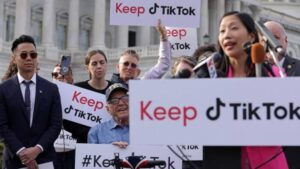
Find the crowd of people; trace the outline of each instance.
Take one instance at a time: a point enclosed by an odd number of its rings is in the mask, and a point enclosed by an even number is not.
[[[156,64],[141,76],[139,66],[140,58],[135,50],[127,50],[122,53],[116,66],[117,73],[113,74],[110,80],[106,79],[108,58],[102,50],[90,50],[85,57],[85,65],[90,78],[85,81],[74,83],[71,65],[66,74],[61,74],[61,64],[56,64],[51,74],[53,79],[80,87],[106,96],[107,104],[106,108],[112,119],[92,127],[87,126],[63,119],[59,92],[56,85],[44,79],[38,75],[38,67],[36,47],[33,38],[27,35],[22,35],[13,42],[11,50],[12,52],[11,61],[0,86],[0,136],[4,139],[5,147],[3,162],[3,168],[14,169],[25,167],[32,169],[38,168],[38,164],[50,162],[58,169],[68,169],[75,168],[75,149],[56,153],[53,144],[62,129],[72,133],[72,137],[76,138],[78,143],[112,144],[124,149],[130,144],[129,135],[129,106],[128,81],[134,79],[158,79],[170,77],[175,78],[204,78],[194,70],[195,66],[205,58],[216,51],[222,56],[216,64],[218,77],[225,78],[245,77],[256,77],[255,65],[251,60],[250,54],[244,48],[245,42],[266,44],[259,36],[253,19],[249,14],[234,11],[225,14],[220,21],[219,28],[218,45],[213,44],[199,47],[192,56],[182,56],[177,58],[171,66],[171,45],[167,37],[166,28],[158,22],[157,29],[160,35],[159,56]],[[237,168],[248,169],[295,169],[300,168],[300,148],[296,147],[267,146],[221,147],[210,146],[212,147],[204,147],[203,162],[183,165],[184,168],[225,169]],[[264,24],[273,34],[283,48],[283,52],[278,53],[277,58],[287,76],[300,76],[300,61],[291,57],[287,53],[287,35],[283,26],[275,21],[269,21]],[[274,62],[267,53],[262,69],[262,75],[266,77],[276,76]],[[166,75],[171,67],[171,75]]]

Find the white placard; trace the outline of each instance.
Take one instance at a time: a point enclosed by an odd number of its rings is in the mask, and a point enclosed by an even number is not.
[[[63,118],[80,124],[92,127],[107,120],[111,119],[110,114],[106,110],[105,105],[106,107],[106,99],[105,95],[98,93],[69,84],[57,81],[55,81],[59,89],[61,99]]]
[[[38,169],[54,169],[54,165],[53,162],[45,162],[47,163],[39,164],[38,165]],[[26,167],[21,167],[23,168],[18,168],[21,169],[29,169]]]
[[[127,157],[134,155],[135,156],[144,156],[148,160],[164,160],[166,163],[166,168],[174,168],[178,169],[182,168],[182,161],[170,150],[169,150],[167,146],[150,146],[134,145],[130,145],[125,149],[120,149],[119,147],[109,144],[76,144],[76,157],[75,168],[78,169],[100,169],[98,168],[114,169],[110,162],[115,157],[115,153],[119,153],[119,158],[124,159]]]
[[[196,28],[200,27],[200,18],[201,0],[147,0],[111,0],[110,7],[110,25],[129,25],[152,26],[156,26],[159,18],[165,25],[175,27],[191,27]]]
[[[203,147],[199,145],[180,145],[176,146],[171,146],[175,152],[176,151],[186,162],[187,160],[198,161],[203,160]]]
[[[62,128],[58,137],[55,141],[54,143],[54,147],[56,152],[66,152],[72,150],[74,150],[76,145],[77,140],[72,137],[72,133],[69,132],[63,129]]]
[[[183,55],[190,56],[192,55],[197,48],[197,32],[195,28],[182,28],[166,27],[167,31],[168,40],[169,40],[171,44],[172,56],[178,57]]]
[[[300,78],[286,78],[282,79],[278,78],[224,78],[222,79],[204,79],[170,80],[130,81],[130,136],[131,144],[171,144],[175,145],[182,144],[215,145],[300,145],[300,135],[294,133],[299,133],[300,123],[300,97],[299,90]]]

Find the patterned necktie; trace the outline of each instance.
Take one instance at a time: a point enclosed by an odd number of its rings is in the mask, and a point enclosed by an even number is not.
[[[25,80],[21,83],[25,84],[26,88],[25,89],[25,99],[26,113],[26,117],[30,123],[30,114],[31,108],[30,93],[30,83],[31,85],[32,81],[25,81]]]

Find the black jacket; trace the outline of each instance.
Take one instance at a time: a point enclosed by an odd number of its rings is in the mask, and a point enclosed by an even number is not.
[[[110,81],[113,83],[120,83],[126,85],[127,89],[128,87],[128,83],[127,83],[120,78],[120,74],[116,73],[115,72],[112,76]]]
[[[300,60],[293,58],[287,55],[286,54],[285,59],[283,64],[283,68],[285,69],[287,76],[300,76]]]

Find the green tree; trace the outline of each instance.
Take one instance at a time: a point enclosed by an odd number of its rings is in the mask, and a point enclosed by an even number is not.
[[[2,158],[4,146],[3,140],[1,138],[0,141],[0,168],[2,165]]]

